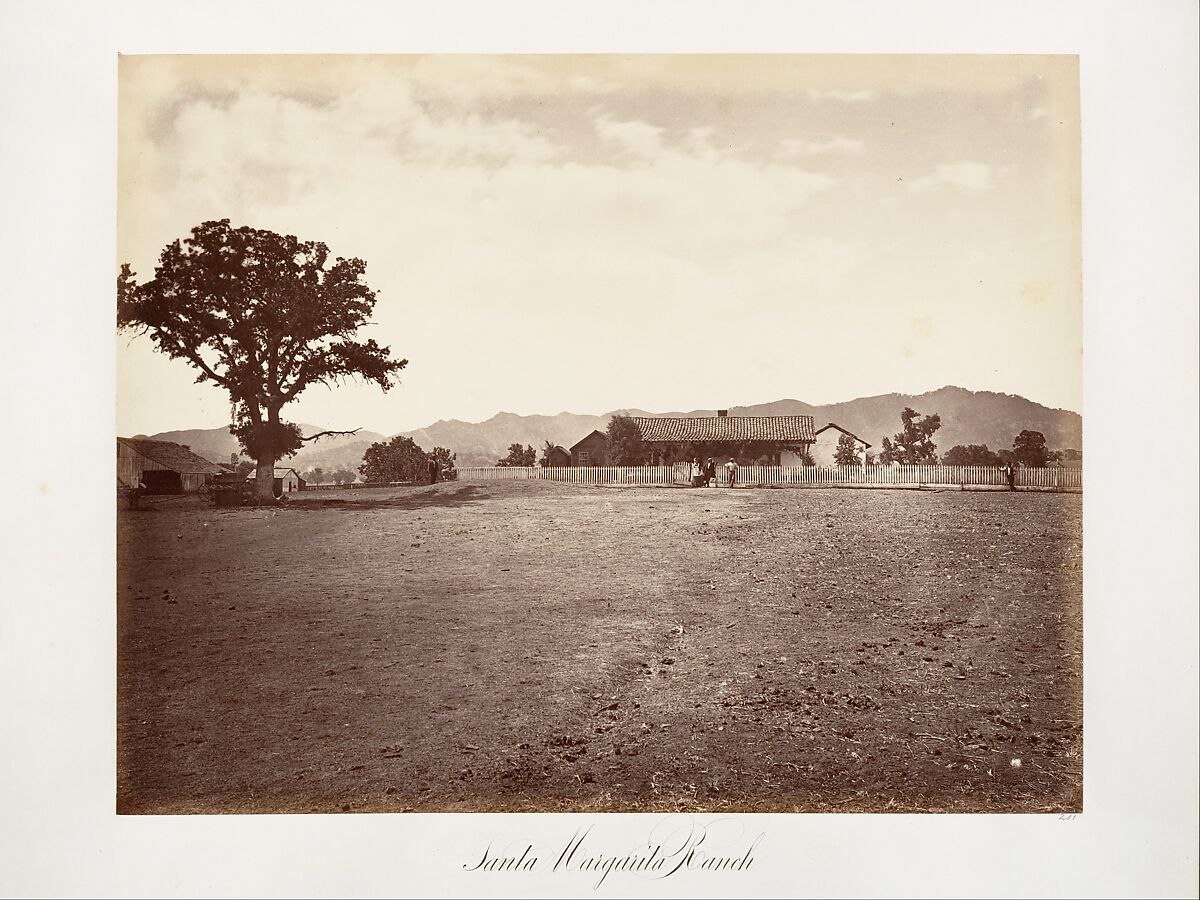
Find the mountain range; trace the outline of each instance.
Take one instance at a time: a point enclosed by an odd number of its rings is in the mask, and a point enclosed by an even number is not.
[[[1042,432],[1050,449],[1082,448],[1082,416],[1069,410],[1050,408],[1016,395],[947,386],[918,396],[894,393],[824,405],[813,405],[790,398],[762,404],[728,407],[729,416],[812,415],[817,427],[833,421],[878,448],[884,436],[891,436],[901,428],[900,413],[907,406],[922,414],[939,413],[942,424],[934,439],[940,454],[959,444],[984,444],[993,450],[1011,448],[1014,437],[1023,429]],[[547,440],[568,448],[593,430],[605,430],[612,415],[665,416],[709,416],[717,413],[715,409],[654,413],[636,409],[614,410],[603,415],[570,414],[521,416],[504,411],[480,423],[444,420],[416,430],[403,432],[426,451],[440,445],[456,452],[459,466],[494,465],[514,442],[540,449]],[[302,472],[317,465],[328,471],[342,467],[356,470],[367,447],[388,437],[375,432],[359,431],[356,435],[324,437],[298,452],[288,463]],[[213,461],[226,462],[238,451],[237,440],[224,428],[163,432],[148,437],[187,445],[198,454]],[[304,434],[315,434],[323,428],[302,424]]]

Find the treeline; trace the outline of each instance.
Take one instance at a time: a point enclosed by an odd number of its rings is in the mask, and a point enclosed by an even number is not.
[[[444,447],[436,447],[430,452],[423,451],[410,437],[396,436],[388,441],[374,443],[363,453],[363,461],[356,472],[348,468],[341,468],[328,472],[319,467],[311,468],[301,476],[310,484],[351,484],[360,479],[368,483],[384,483],[406,481],[416,484],[427,484],[434,480],[452,481],[457,479],[456,454]]]
[[[1022,430],[1014,438],[1012,448],[992,451],[985,445],[956,445],[939,458],[933,436],[942,425],[939,414],[923,415],[906,406],[901,415],[902,429],[890,438],[884,437],[878,459],[879,464],[939,464],[961,466],[1016,466],[1030,468],[1043,468],[1054,465],[1079,465],[1082,461],[1082,451],[1072,448],[1053,450],[1047,447],[1044,433],[1032,430]],[[854,441],[844,436],[842,441]]]
[[[939,456],[934,436],[942,425],[940,415],[936,413],[925,415],[906,407],[901,414],[901,430],[890,437],[883,437],[878,454],[864,448],[850,435],[842,434],[835,450],[834,462],[838,465],[935,465],[1016,466],[1034,468],[1061,465],[1081,465],[1082,451],[1072,448],[1057,450],[1048,448],[1043,433],[1025,429],[1014,437],[1012,448],[993,451],[985,445],[957,445]],[[650,454],[635,423],[628,416],[612,416],[607,429],[607,458],[611,465],[643,465],[649,462]],[[538,455],[533,447],[512,444],[507,457],[497,462],[497,466],[533,466]],[[738,446],[736,452],[739,462],[748,463],[773,451],[776,445],[749,442]],[[674,448],[667,461],[686,461],[711,455],[710,448],[701,445],[681,444]],[[553,444],[547,440],[543,454],[553,449]],[[811,458],[805,453],[805,465],[813,465]]]

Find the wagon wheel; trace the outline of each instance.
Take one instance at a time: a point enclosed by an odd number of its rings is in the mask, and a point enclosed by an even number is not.
[[[209,501],[213,500],[213,488],[211,483],[204,483],[199,488],[197,492],[199,497],[204,500]]]

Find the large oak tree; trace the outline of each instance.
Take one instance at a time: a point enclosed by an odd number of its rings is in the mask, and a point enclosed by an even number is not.
[[[274,462],[295,452],[305,440],[297,425],[281,420],[281,409],[313,384],[333,384],[349,378],[361,378],[388,390],[407,361],[391,359],[389,348],[354,338],[373,310],[377,294],[364,282],[365,264],[361,259],[333,258],[326,244],[247,227],[233,228],[228,220],[202,222],[187,238],[164,247],[152,280],[139,284],[129,264],[122,265],[118,283],[118,327],[148,334],[158,350],[199,369],[198,382],[211,382],[228,391],[233,409],[231,431],[257,465],[255,497],[271,501]]]

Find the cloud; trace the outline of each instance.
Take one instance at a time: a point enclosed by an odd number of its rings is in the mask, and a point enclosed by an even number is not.
[[[855,91],[832,89],[824,89],[808,88],[805,92],[808,99],[815,102],[830,101],[857,103],[870,101],[878,97],[878,92],[871,90],[859,90]]]
[[[661,137],[663,129],[640,120],[618,121],[606,116],[602,116],[594,122],[597,133],[602,139],[619,145],[628,152],[644,159],[651,160],[661,155],[664,149]]]
[[[808,141],[801,139],[784,139],[780,145],[780,158],[794,158],[802,156],[832,153],[839,153],[855,156],[861,156],[865,151],[865,143],[860,140],[837,136],[825,141]]]
[[[982,163],[966,161],[938,165],[933,172],[916,179],[909,184],[909,190],[920,192],[949,187],[975,194],[986,192],[991,186],[994,172],[992,167]]]
[[[563,92],[592,95],[606,95],[617,89],[617,85],[597,76],[577,73],[567,66],[555,66],[550,63],[525,62],[519,59],[479,55],[434,55],[420,56],[407,76],[419,90],[464,103],[486,100],[557,94]]]

